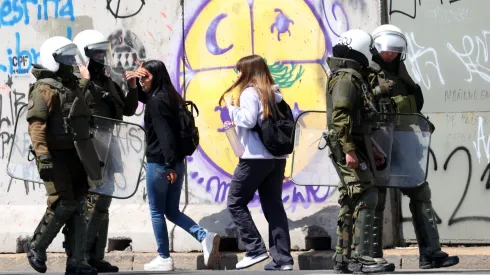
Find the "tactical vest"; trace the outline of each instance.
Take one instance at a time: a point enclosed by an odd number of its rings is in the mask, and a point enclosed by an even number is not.
[[[405,113],[418,113],[416,102],[416,99],[411,90],[417,89],[415,83],[409,79],[408,73],[406,71],[407,75],[403,75],[403,72],[399,72],[398,75],[394,72],[389,70],[383,70],[386,79],[394,81],[396,83],[396,87],[393,92],[392,98],[397,105],[400,112]]]
[[[56,98],[59,100],[59,109],[55,101],[51,114],[46,118],[46,137],[49,149],[62,149],[73,148],[73,137],[68,121],[68,115],[72,106],[75,96],[71,89],[65,87],[62,83],[55,79],[51,78],[44,78],[38,80],[35,84],[31,85],[29,92],[29,98],[34,90],[39,88],[40,85],[48,85],[52,88]],[[39,107],[36,103],[30,112],[34,113],[37,111],[34,109]]]
[[[354,86],[356,87],[359,92],[355,105],[351,112],[351,117],[353,120],[352,135],[360,134],[364,134],[371,131],[370,115],[373,111],[374,106],[368,105],[372,103],[373,98],[367,98],[367,101],[363,97],[363,93],[367,96],[369,95],[368,91],[369,87],[362,77],[360,73],[351,68],[341,68],[334,71],[327,82],[327,93],[326,97],[327,105],[327,125],[329,129],[333,129],[332,113],[333,109],[332,93],[337,81],[344,77],[349,77]]]
[[[117,91],[116,87],[111,79],[107,79],[104,81],[91,81],[90,85],[86,91],[84,96],[93,114],[99,116],[106,117],[119,120],[123,120],[123,113],[124,103]]]

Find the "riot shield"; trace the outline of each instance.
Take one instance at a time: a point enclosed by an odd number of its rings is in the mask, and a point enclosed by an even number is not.
[[[146,152],[146,134],[143,128],[139,125],[118,120],[114,120],[103,117],[94,116],[94,121],[92,129],[94,144],[100,161],[104,162],[103,172],[104,183],[98,187],[92,187],[89,191],[93,193],[109,196],[115,198],[123,199],[128,198],[134,195],[138,188],[140,175],[142,171]]]
[[[11,177],[15,179],[34,182],[43,184],[43,182],[39,175],[35,160],[35,157],[33,153],[30,149],[31,143],[31,139],[28,132],[28,123],[26,119],[28,107],[24,104],[18,111],[13,134],[9,139],[11,140],[11,146],[8,159],[7,168],[7,174]]]
[[[97,187],[90,188],[90,192],[115,198],[124,199],[129,198],[134,195],[137,190],[139,183],[139,178],[143,168],[144,159],[146,152],[146,135],[144,129],[139,125],[122,121],[109,119],[104,117],[94,116],[93,124],[91,128],[95,148],[100,161],[104,164],[103,169],[103,184]],[[13,138],[7,165],[7,173],[11,178],[32,182],[43,183],[39,176],[34,155],[29,149],[31,141],[28,131],[28,123],[26,119],[27,110],[26,105],[19,109],[12,139]]]
[[[391,123],[380,123],[380,127],[374,130],[372,135],[373,147],[378,146],[385,158],[385,163],[383,169],[376,169],[375,173],[376,185],[380,186],[402,188],[411,188],[419,186],[426,181],[429,161],[429,150],[431,138],[430,128],[428,119],[420,114],[392,114],[386,116]]]
[[[300,114],[296,119],[295,132],[295,145],[292,157],[291,180],[297,185],[326,186],[337,186],[340,180],[329,156],[331,150],[327,147],[323,134],[327,131],[326,126],[326,112],[322,111],[307,111]]]
[[[380,114],[380,121],[373,123],[372,132],[366,135],[365,140],[370,139],[366,143],[372,150],[373,154],[369,157],[372,164],[375,181],[378,186],[410,188],[418,186],[426,181],[428,164],[430,140],[431,134],[428,120],[420,114]],[[337,186],[340,179],[329,156],[330,152],[323,135],[326,131],[326,112],[320,111],[307,111],[298,116],[296,121],[295,140],[295,146],[292,156],[291,180],[298,185],[329,186]]]

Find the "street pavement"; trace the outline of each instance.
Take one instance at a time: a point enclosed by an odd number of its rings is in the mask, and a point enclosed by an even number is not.
[[[334,274],[333,270],[317,271],[307,271],[277,272],[255,271],[243,271],[231,270],[229,271],[183,271],[161,272],[132,271],[123,271],[115,274],[123,274],[127,275],[136,274],[165,274],[188,275],[210,275],[214,274],[223,275],[266,275],[274,274],[303,275],[313,275]],[[486,270],[453,269],[436,269],[432,270],[406,269],[394,272],[397,274],[463,274],[490,274],[490,269]],[[0,272],[0,275],[37,275],[40,273],[24,272]],[[44,273],[48,275],[65,275],[61,272],[56,272],[54,273]],[[99,273],[100,275],[105,274],[109,274],[113,275],[116,273]]]

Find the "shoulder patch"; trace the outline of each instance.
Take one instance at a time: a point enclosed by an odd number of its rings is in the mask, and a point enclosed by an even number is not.
[[[34,105],[34,102],[31,98],[28,102],[28,109],[32,109]]]

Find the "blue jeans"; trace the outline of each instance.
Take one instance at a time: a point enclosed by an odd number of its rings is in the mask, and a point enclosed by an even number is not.
[[[160,256],[166,258],[170,256],[169,249],[169,244],[168,233],[165,218],[186,231],[200,242],[206,237],[206,231],[198,225],[190,218],[179,210],[179,205],[184,176],[184,161],[177,164],[176,169],[177,177],[176,181],[172,184],[167,180],[167,172],[162,163],[147,163],[146,178],[147,193],[154,234],[156,239],[158,249],[157,250]]]

